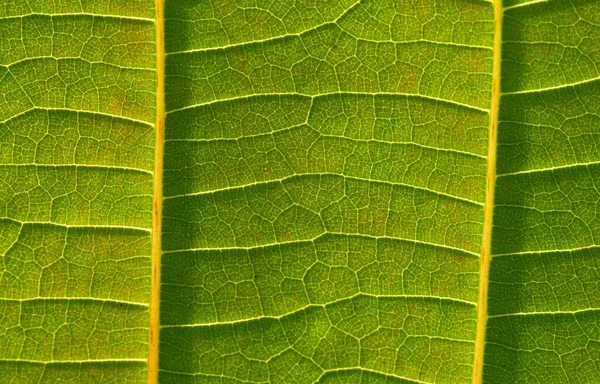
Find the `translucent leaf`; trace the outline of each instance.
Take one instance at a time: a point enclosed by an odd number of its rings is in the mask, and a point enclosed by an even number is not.
[[[504,4],[478,0],[176,0],[0,1],[0,383],[402,383],[594,383],[600,376],[600,67],[600,6],[596,0],[504,0]]]

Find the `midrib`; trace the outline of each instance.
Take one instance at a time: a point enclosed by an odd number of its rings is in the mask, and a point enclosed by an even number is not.
[[[164,24],[164,0],[156,0],[155,26],[156,40],[156,105],[154,170],[153,187],[153,212],[152,235],[151,274],[150,320],[148,362],[148,383],[158,383],[158,357],[160,320],[159,316],[160,310],[160,288],[161,256],[162,249],[161,244],[162,211],[163,193],[163,168],[164,146],[165,98],[165,65]]]
[[[485,199],[482,243],[480,259],[479,284],[479,290],[477,308],[477,318],[473,373],[473,384],[482,383],[483,375],[484,351],[488,315],[487,310],[487,302],[489,279],[489,273],[491,257],[492,226],[496,177],[497,139],[497,133],[499,106],[501,94],[501,57],[503,9],[502,0],[494,0],[494,30],[492,84],[489,123],[489,134]]]

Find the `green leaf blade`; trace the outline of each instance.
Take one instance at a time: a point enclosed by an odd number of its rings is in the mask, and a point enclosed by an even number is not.
[[[72,2],[37,2],[24,5],[4,2],[0,7],[1,48],[0,79],[0,231],[2,239],[0,278],[0,382],[52,382],[85,380],[91,382],[139,382],[145,380],[146,370],[150,260],[150,236],[153,156],[154,80],[154,28],[147,12],[152,10],[153,2],[131,2],[121,7],[114,4],[76,5]]]
[[[596,184],[600,174],[598,147],[598,72],[593,62],[597,49],[592,47],[600,37],[598,25],[598,4],[590,1],[578,2],[552,1],[519,6],[505,10],[503,61],[503,79],[498,146],[498,174],[490,275],[489,312],[484,378],[486,382],[593,382],[599,376],[597,344],[598,338],[599,298],[597,286],[598,242],[600,223],[596,218],[597,204],[600,194]]]
[[[430,17],[440,33],[421,36],[415,23],[409,30],[395,14],[401,11],[414,12],[409,3],[359,2],[332,19],[287,31],[251,29],[261,36],[249,34],[225,42],[226,32],[216,37],[192,31],[182,36],[181,30],[202,21],[198,13],[211,6],[177,7],[166,4],[166,108],[161,317],[160,377],[163,382],[332,382],[347,380],[406,382],[452,382],[468,380],[471,376],[478,286],[478,254],[480,249],[486,167],[488,108],[490,98],[492,7],[485,3],[466,3],[454,36],[444,18]],[[439,11],[450,18],[459,19],[456,9],[442,4]],[[476,21],[477,34],[464,33]]]
[[[600,198],[599,68],[600,12],[597,1],[535,0],[414,0],[260,1],[135,1],[0,0],[0,219],[0,382],[299,383],[446,383],[594,382],[599,377],[598,202]]]

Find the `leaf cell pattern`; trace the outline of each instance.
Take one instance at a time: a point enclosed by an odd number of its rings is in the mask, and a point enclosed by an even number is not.
[[[595,382],[600,376],[600,310],[599,269],[600,221],[597,216],[600,199],[600,99],[600,74],[597,64],[600,58],[600,7],[597,1],[559,1],[525,3],[506,2],[503,27],[502,94],[500,102],[496,196],[489,289],[489,314],[484,374],[484,381],[502,383],[546,382],[567,383]]]
[[[584,383],[600,377],[599,212],[600,149],[600,8],[596,0],[504,0],[502,46],[493,48],[494,4],[484,0],[379,0],[295,1],[169,0],[165,1],[166,105],[162,233],[151,234],[155,141],[156,58],[154,1],[0,0],[0,215],[0,382],[37,383],[74,382],[116,383],[146,382],[152,236],[162,236],[160,383],[455,383],[472,382],[487,165],[490,99],[500,97],[487,328],[483,379],[490,383]],[[493,51],[502,48],[501,95],[491,95]]]
[[[166,48],[166,103],[160,357],[160,381],[165,383],[464,382],[471,378],[475,333],[478,272],[483,216],[492,57],[493,10],[489,3],[468,1],[364,1],[276,2],[188,1],[165,4]]]
[[[139,0],[124,2],[22,1],[0,0],[0,179],[0,382],[21,383],[92,382],[103,383],[145,382],[148,332],[148,306],[150,290],[150,235],[154,149],[155,57],[154,5],[152,1]]]

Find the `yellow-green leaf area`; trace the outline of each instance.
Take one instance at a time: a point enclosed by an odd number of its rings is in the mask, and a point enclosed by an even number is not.
[[[599,203],[600,199],[600,8],[597,0],[80,0],[0,0],[0,383],[345,383],[474,383],[595,383],[600,375]]]
[[[287,2],[243,2],[165,3],[166,49],[166,106],[159,381],[167,383],[196,382],[465,382],[471,378],[476,324],[476,308],[485,186],[492,55],[493,8],[486,2],[412,2],[362,1],[351,4],[340,2],[291,3]]]
[[[600,338],[598,279],[598,253],[600,222],[597,217],[600,173],[598,145],[600,137],[598,62],[597,44],[600,39],[600,9],[595,1],[551,1],[520,4],[506,2],[503,31],[502,92],[500,103],[496,195],[489,288],[489,314],[484,366],[484,381],[495,383],[546,382],[550,383],[595,382],[599,376],[598,361],[598,342]]]
[[[155,97],[153,2],[3,1],[0,5],[0,210],[0,381],[12,383],[55,383],[60,382],[137,383],[145,381],[148,331],[148,306],[150,290],[150,235],[152,190],[154,101]]]

